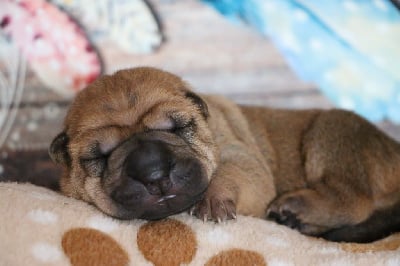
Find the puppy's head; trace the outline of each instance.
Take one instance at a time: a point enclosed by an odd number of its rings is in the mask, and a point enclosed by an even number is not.
[[[67,114],[64,125],[64,129],[53,141],[50,148],[50,155],[54,161],[64,166],[64,173],[60,180],[61,190],[67,195],[92,203],[109,215],[124,219],[138,218],[149,219],[159,219],[185,210],[201,198],[207,187],[210,178],[216,166],[216,152],[211,133],[207,125],[208,111],[206,103],[198,96],[189,90],[188,86],[178,77],[170,73],[152,68],[135,68],[119,71],[112,75],[101,77],[79,93],[73,102]]]

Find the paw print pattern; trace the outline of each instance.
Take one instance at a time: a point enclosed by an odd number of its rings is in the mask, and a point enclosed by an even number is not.
[[[123,248],[112,238],[108,235],[96,229],[84,228],[74,228],[63,234],[62,241],[62,247],[64,252],[70,260],[71,264],[74,266],[89,266],[87,265],[106,266],[110,265],[121,266],[128,265],[129,259],[127,254]]]
[[[195,255],[197,246],[196,237],[190,227],[174,219],[167,219],[159,221],[146,223],[141,227],[137,235],[137,241],[138,247],[146,259],[157,265],[165,265],[178,266],[182,264],[189,264]]]
[[[196,255],[198,248],[198,244],[195,233],[187,224],[175,219],[167,219],[158,221],[145,223],[139,229],[137,235],[137,242],[138,248],[146,260],[157,266],[169,266],[190,265]],[[96,229],[84,228],[75,228],[68,231],[63,235],[62,242],[63,251],[69,257],[72,266],[103,265],[110,265],[121,266],[135,264],[134,257],[130,262],[127,252],[110,236]],[[267,263],[263,255],[258,252],[239,248],[231,248],[217,253],[209,258],[204,265],[207,266],[219,266],[242,265],[267,266]],[[393,251],[399,249],[400,245],[399,239],[391,239],[372,244],[340,244],[341,250],[353,253],[363,253],[383,251]]]
[[[368,244],[334,243],[302,235],[296,231],[272,222],[250,217],[238,216],[236,220],[226,221],[219,224],[212,222],[204,222],[186,214],[177,215],[163,220],[147,222],[142,220],[122,221],[103,215],[94,207],[87,204],[32,185],[0,183],[0,212],[8,219],[3,219],[0,230],[0,265],[60,265],[72,266],[109,265],[114,266],[137,265],[173,266],[182,265],[222,266],[227,265],[322,265],[330,264],[344,265],[399,265],[400,234],[394,235],[379,241]]]
[[[174,219],[166,219],[159,221],[146,223],[140,227],[137,236],[137,240],[138,248],[147,260],[157,266],[169,266],[190,265],[196,253],[198,247],[195,234],[188,225]],[[128,265],[135,262],[129,260],[127,253],[116,241],[106,234],[96,229],[84,228],[75,228],[66,232],[62,238],[62,247],[64,252],[68,257],[73,266],[85,266],[89,265],[104,266],[110,265],[121,266]],[[239,249],[230,249],[232,250],[223,251],[210,258],[205,265],[209,266],[214,265],[251,265],[262,266],[267,264],[262,256],[256,252]]]
[[[208,260],[205,266],[224,265],[249,265],[266,266],[266,263],[262,255],[256,252],[238,249],[233,249],[225,251],[220,253]]]

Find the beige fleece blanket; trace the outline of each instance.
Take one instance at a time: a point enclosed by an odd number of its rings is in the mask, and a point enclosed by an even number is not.
[[[382,265],[392,266],[400,265],[400,234],[389,237],[371,244],[348,244],[332,243],[319,239],[304,236],[286,227],[267,221],[250,217],[239,216],[237,220],[219,224],[211,222],[203,222],[186,214],[177,215],[165,220],[150,222],[141,220],[121,221],[105,216],[95,208],[81,201],[65,197],[47,189],[28,184],[0,183],[0,210],[2,219],[0,225],[0,265],[108,265],[264,265],[275,266],[298,265]]]

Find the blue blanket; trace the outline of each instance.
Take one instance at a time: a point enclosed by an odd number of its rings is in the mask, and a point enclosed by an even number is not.
[[[219,12],[235,21],[243,21],[255,27],[273,41],[283,54],[290,65],[300,77],[317,85],[325,95],[331,99],[338,107],[352,110],[373,121],[389,119],[400,124],[400,13],[389,0],[328,0],[322,1],[308,0],[202,0],[216,8]]]

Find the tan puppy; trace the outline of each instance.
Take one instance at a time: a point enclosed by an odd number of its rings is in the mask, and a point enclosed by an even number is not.
[[[62,193],[92,203],[109,215],[124,219],[140,218],[157,219],[193,208],[192,212],[201,219],[223,220],[234,218],[239,214],[270,218],[310,235],[322,235],[329,239],[340,240],[369,241],[390,233],[395,225],[382,224],[380,217],[390,218],[400,202],[400,145],[363,119],[349,112],[337,110],[326,111],[318,110],[293,111],[239,106],[224,98],[215,96],[199,96],[193,93],[185,82],[173,74],[152,68],[134,68],[101,77],[77,95],[66,117],[63,130],[51,144],[50,152],[52,159],[64,166],[64,173],[60,181]],[[357,234],[351,237],[346,232],[350,229]]]

